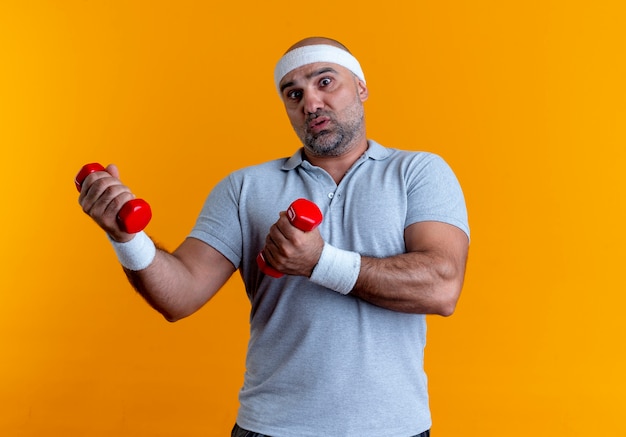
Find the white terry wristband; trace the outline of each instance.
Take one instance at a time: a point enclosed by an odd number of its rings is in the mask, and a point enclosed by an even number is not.
[[[151,239],[145,232],[141,231],[134,236],[132,240],[122,243],[114,241],[109,237],[118,259],[122,266],[131,271],[138,271],[147,268],[152,262],[156,255],[156,247]]]
[[[310,280],[315,283],[335,291],[346,296],[352,290],[357,280],[360,271],[361,257],[359,253],[339,249],[325,242],[321,256],[311,275]]]

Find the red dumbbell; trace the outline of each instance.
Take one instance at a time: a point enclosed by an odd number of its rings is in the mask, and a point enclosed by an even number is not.
[[[144,199],[132,199],[124,204],[120,210],[117,217],[117,222],[121,229],[130,234],[138,233],[146,227],[152,216],[150,205]],[[105,167],[98,163],[85,164],[75,177],[75,185],[80,193],[83,181],[89,174],[100,171],[105,171]]]
[[[301,198],[294,201],[287,210],[287,216],[291,224],[303,231],[307,232],[316,228],[323,221],[323,216],[316,204],[306,199]],[[283,276],[283,274],[270,266],[265,260],[262,252],[260,252],[256,259],[260,269],[265,274],[275,278],[279,278]]]

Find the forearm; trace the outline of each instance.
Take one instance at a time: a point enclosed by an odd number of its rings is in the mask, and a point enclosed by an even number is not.
[[[428,253],[411,252],[400,255],[384,258],[361,257],[361,268],[355,285],[350,294],[378,306],[400,312],[424,314],[437,314],[447,316],[453,313],[462,288],[464,270],[459,269],[454,263],[444,258]]]

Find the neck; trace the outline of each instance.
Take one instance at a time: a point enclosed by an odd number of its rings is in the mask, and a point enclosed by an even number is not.
[[[305,148],[304,153],[307,160],[312,164],[325,170],[334,180],[338,185],[346,173],[368,148],[367,140],[364,138],[340,156],[322,156],[313,154]]]

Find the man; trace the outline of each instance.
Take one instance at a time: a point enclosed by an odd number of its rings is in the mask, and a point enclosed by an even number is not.
[[[170,322],[197,312],[238,269],[251,302],[250,333],[244,384],[240,393],[240,409],[232,436],[315,437],[325,436],[382,437],[428,436],[431,425],[423,354],[426,333],[425,314],[452,315],[461,291],[468,249],[469,232],[463,194],[451,169],[435,154],[388,149],[366,138],[363,104],[369,95],[361,66],[343,45],[329,38],[306,38],[291,47],[276,65],[275,80],[291,124],[303,145],[293,156],[236,171],[219,183],[211,192],[190,236],[171,254],[156,248],[146,233],[126,234],[116,225],[116,212],[133,195],[119,180],[115,166],[86,177],[79,199],[82,208],[107,232],[133,286]],[[304,232],[293,226],[283,210],[297,197],[315,202],[325,215],[321,225],[312,231]],[[268,264],[286,275],[277,279],[262,274],[255,260],[261,249]]]

